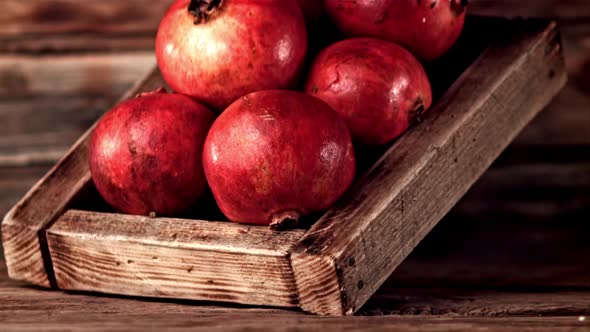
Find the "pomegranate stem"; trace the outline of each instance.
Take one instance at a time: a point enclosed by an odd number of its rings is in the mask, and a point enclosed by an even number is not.
[[[451,6],[452,8],[455,12],[458,15],[462,14],[465,10],[468,4],[468,0],[451,0]]]
[[[195,19],[194,23],[197,24],[208,21],[211,17],[216,12],[220,9],[223,3],[223,0],[191,0],[189,3],[188,10],[193,16],[194,14]]]
[[[273,230],[279,231],[288,229],[296,227],[299,223],[300,215],[297,211],[285,211],[283,212],[277,213],[272,216],[270,227]]]

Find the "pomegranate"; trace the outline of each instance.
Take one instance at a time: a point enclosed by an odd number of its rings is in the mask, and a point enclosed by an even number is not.
[[[273,90],[252,93],[239,99],[223,112],[213,125],[206,140],[203,155],[205,173],[213,194],[221,210],[231,221],[245,223],[270,225],[279,228],[296,223],[300,217],[329,208],[345,191],[352,183],[355,173],[355,161],[352,143],[345,123],[328,105],[318,99],[299,92]]]
[[[326,102],[344,118],[354,139],[364,144],[379,145],[389,142],[405,131],[413,120],[419,119],[422,113],[428,109],[432,102],[432,93],[428,78],[422,66],[416,58],[405,49],[390,42],[369,38],[356,38],[342,41],[332,45],[322,51],[314,61],[305,88],[306,92]]]
[[[455,43],[463,29],[467,4],[467,0],[325,0],[326,11],[343,32],[353,36],[369,36],[381,38],[397,43],[407,48],[420,58],[429,61],[435,60],[447,52],[450,47]]]
[[[307,48],[307,38],[305,22],[301,11],[296,1],[262,0],[177,0],[172,5],[160,23],[156,41],[156,53],[159,66],[165,80],[175,91],[191,96],[217,110],[221,110],[240,97],[248,93],[261,90],[287,88],[296,83],[303,65]]]
[[[206,192],[206,182],[202,166],[202,150],[207,133],[215,117],[214,113],[190,98],[179,94],[167,94],[163,88],[123,102],[107,113],[99,122],[91,137],[89,145],[89,164],[93,180],[98,191],[107,202],[117,210],[125,213],[143,215],[153,214],[162,215],[177,215],[190,209],[193,205]]]

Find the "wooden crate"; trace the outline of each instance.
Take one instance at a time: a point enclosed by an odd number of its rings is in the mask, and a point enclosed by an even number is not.
[[[312,227],[277,233],[262,227],[196,219],[220,220],[214,209],[195,214],[196,218],[179,219],[132,216],[113,213],[101,200],[93,186],[87,163],[89,129],[58,164],[7,214],[2,225],[3,242],[9,275],[33,284],[65,290],[90,291],[139,296],[228,302],[253,305],[299,308],[308,312],[325,315],[347,315],[355,313],[491,164],[516,135],[562,88],[566,80],[559,36],[554,23],[535,20],[507,20],[472,16],[459,43],[445,58],[429,66],[436,98],[435,104],[426,117],[390,146],[381,149],[357,151],[361,173],[352,189],[331,209],[319,217]],[[154,70],[122,99],[164,85],[158,71]]]

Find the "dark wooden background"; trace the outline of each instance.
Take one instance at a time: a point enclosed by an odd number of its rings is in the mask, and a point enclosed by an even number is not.
[[[363,310],[366,315],[419,314],[421,318],[390,316],[376,320],[332,321],[337,326],[354,328],[387,324],[409,328],[420,326],[428,328],[442,322],[456,328],[503,326],[541,328],[580,324],[577,316],[590,314],[590,3],[586,0],[472,0],[471,12],[486,15],[547,17],[556,19],[561,25],[570,82],[556,100],[526,129],[461,202],[394,274]],[[153,40],[158,23],[170,0],[111,0],[93,1],[71,0],[2,0],[0,11],[0,216],[4,214],[53,164],[86,129],[128,88],[154,65]],[[178,313],[193,314],[190,322],[198,326],[197,312],[223,320],[223,314],[249,314],[246,326],[260,326],[262,316],[278,315],[289,324],[320,324],[315,320],[289,319],[290,313],[266,309],[240,310],[229,308],[188,306],[184,304],[147,302],[45,292],[7,280],[4,265],[0,256],[0,320],[12,328],[26,328],[33,317],[40,314],[57,329],[75,321],[89,328],[101,329],[101,320],[108,319],[115,328],[127,323],[142,328],[146,318],[161,314],[164,320],[147,326],[166,326],[166,319],[182,320]],[[496,320],[488,320],[492,316],[505,316]]]

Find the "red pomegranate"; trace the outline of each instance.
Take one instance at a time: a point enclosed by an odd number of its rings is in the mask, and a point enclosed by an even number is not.
[[[154,213],[158,215],[177,215],[190,209],[206,190],[206,182],[202,166],[202,151],[207,132],[216,117],[213,113],[190,98],[179,94],[169,94],[162,89],[123,102],[107,113],[99,122],[91,137],[89,145],[89,164],[93,180],[98,191],[105,200],[118,211],[131,214],[146,215]]]
[[[297,221],[300,217],[328,208],[343,194],[353,181],[355,170],[355,161],[352,143],[345,123],[328,105],[316,98],[298,92],[274,90],[252,93],[239,99],[223,112],[213,125],[206,140],[203,157],[205,173],[214,196],[222,212],[232,221],[281,227]]]
[[[403,48],[390,42],[369,38],[356,38],[342,41],[332,45],[322,51],[314,61],[305,88],[306,92],[326,102],[344,118],[354,139],[364,144],[379,145],[389,142],[405,131],[413,120],[417,118],[432,105],[432,95],[429,80],[422,66],[415,57]]]
[[[156,42],[156,53],[159,66],[165,81],[177,92],[191,96],[220,111],[240,97],[248,93],[261,90],[285,88],[295,84],[302,68],[307,48],[307,36],[304,18],[296,1],[260,0],[176,0],[161,21]]]
[[[369,36],[382,38],[399,44],[407,48],[420,58],[429,61],[435,60],[447,52],[450,47],[455,43],[463,29],[467,4],[467,0],[358,0],[354,1],[346,0],[325,0],[326,11],[343,32],[353,36]]]

